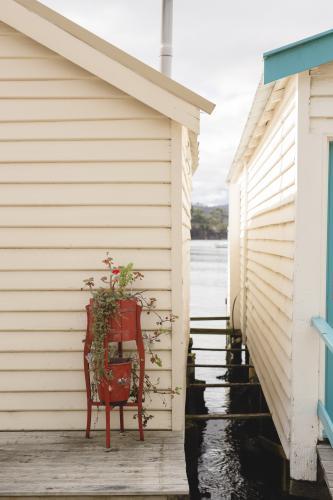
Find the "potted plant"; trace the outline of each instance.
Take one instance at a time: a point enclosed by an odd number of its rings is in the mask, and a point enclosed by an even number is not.
[[[89,353],[86,357],[89,364],[89,369],[92,376],[92,397],[98,397],[101,403],[106,402],[124,404],[130,399],[136,401],[140,391],[139,382],[140,357],[136,354],[129,358],[122,358],[122,342],[135,340],[142,310],[148,315],[153,313],[156,317],[156,328],[153,333],[143,332],[144,349],[149,356],[151,363],[162,366],[161,359],[153,349],[153,345],[160,341],[160,335],[169,333],[171,324],[176,318],[171,314],[163,318],[155,309],[157,299],[145,297],[144,293],[134,289],[134,284],[145,276],[140,272],[134,269],[132,263],[122,266],[116,265],[108,253],[102,262],[106,265],[107,275],[101,278],[102,286],[96,286],[94,277],[84,280],[85,285],[90,289],[92,296],[87,307],[88,319],[87,337],[88,335]],[[179,388],[159,390],[158,384],[152,383],[148,374],[144,374],[143,389],[143,400],[151,392],[163,395],[170,393],[172,397],[179,392]],[[147,413],[146,409],[142,408],[144,427],[153,416]]]

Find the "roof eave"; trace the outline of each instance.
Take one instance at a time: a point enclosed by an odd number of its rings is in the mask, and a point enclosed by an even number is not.
[[[181,85],[93,34],[35,0],[2,0],[0,15],[0,19],[14,28],[97,76],[172,119],[184,125],[195,132],[199,133],[199,109],[211,114],[215,105]],[[116,80],[114,75],[121,70],[122,75]]]
[[[264,53],[264,83],[267,84],[285,77],[308,70],[312,68],[332,61],[333,57],[333,29],[322,33],[299,41],[268,52]]]

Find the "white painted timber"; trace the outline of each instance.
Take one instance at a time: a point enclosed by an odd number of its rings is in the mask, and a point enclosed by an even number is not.
[[[254,146],[254,151],[239,177],[231,186],[231,194],[230,227],[236,228],[233,238],[240,253],[240,275],[234,270],[231,276],[231,286],[239,290],[240,310],[239,316],[243,337],[246,341],[281,441],[288,458],[290,453],[292,386],[292,357],[293,299],[295,220],[296,166],[295,164],[296,116],[296,87],[293,81],[283,93],[283,97],[277,105],[261,138]],[[237,196],[239,196],[239,211],[237,207]],[[239,240],[237,244],[237,223]]]
[[[159,368],[147,359],[147,370],[162,389],[181,387],[181,396],[161,398],[156,394],[145,402],[155,416],[149,423],[149,428],[182,430],[184,423],[185,372],[189,320],[188,303],[189,242],[191,194],[191,178],[197,159],[192,157],[196,138],[170,118],[108,83],[5,24],[0,23],[0,284],[0,428],[9,430],[84,429],[85,411],[82,342],[86,325],[85,307],[90,297],[89,291],[81,291],[85,277],[96,276],[97,283],[104,274],[102,261],[108,250],[118,264],[134,263],[135,268],[146,275],[137,287],[156,299],[157,311],[163,315],[176,314],[178,318],[168,333],[153,347],[161,356],[164,365]],[[170,114],[180,117],[184,112],[194,129],[198,128],[198,109],[187,103]],[[143,312],[142,323],[144,331],[154,332],[157,319]],[[126,425],[133,429],[137,426],[133,411],[126,411]],[[170,96],[162,107],[179,100]],[[161,94],[155,92],[148,100],[152,102]],[[97,425],[103,429],[103,416]],[[119,426],[116,417],[112,426]]]

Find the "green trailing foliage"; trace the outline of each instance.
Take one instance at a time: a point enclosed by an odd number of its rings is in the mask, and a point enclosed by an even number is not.
[[[134,270],[133,262],[123,266],[116,266],[108,253],[102,262],[106,265],[108,274],[100,279],[105,286],[96,287],[94,277],[84,280],[85,286],[89,288],[93,299],[93,338],[90,355],[88,359],[92,378],[92,384],[93,396],[96,397],[98,384],[104,377],[112,378],[112,370],[105,371],[105,339],[108,332],[109,317],[117,314],[118,301],[123,300],[135,300],[143,307],[146,314],[154,314],[156,318],[156,327],[153,333],[142,331],[146,351],[152,364],[162,367],[162,361],[158,354],[153,350],[153,346],[160,341],[161,334],[170,334],[171,326],[176,319],[173,314],[163,317],[155,310],[156,304],[156,298],[146,297],[142,292],[132,289],[135,282],[142,280],[144,276],[141,272]],[[143,390],[144,400],[152,393],[160,394],[164,405],[166,405],[165,394],[173,396],[180,393],[180,387],[164,389],[159,389],[159,379],[155,385],[145,373]],[[132,361],[132,380],[130,396],[132,400],[137,400],[139,377],[138,373],[139,367],[137,353],[131,357]],[[116,344],[109,344],[108,359],[113,358],[117,350]],[[144,406],[143,411],[143,421],[145,426],[152,417]]]

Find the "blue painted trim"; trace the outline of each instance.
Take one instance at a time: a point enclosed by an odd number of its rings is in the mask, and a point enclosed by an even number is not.
[[[324,405],[321,401],[318,401],[317,409],[317,413],[324,428],[325,434],[329,441],[332,447],[333,447],[333,424],[328,414]]]
[[[311,323],[314,328],[318,331],[321,337],[324,341],[328,349],[333,353],[333,329],[326,321],[326,320],[321,317],[315,317],[311,319]]]
[[[322,33],[309,37],[288,45],[264,53],[264,83],[266,84],[284,77],[292,75],[329,62],[333,60],[333,30],[329,30]]]

